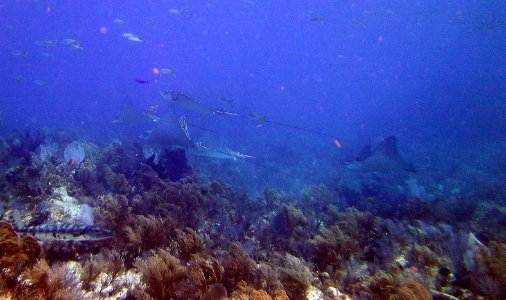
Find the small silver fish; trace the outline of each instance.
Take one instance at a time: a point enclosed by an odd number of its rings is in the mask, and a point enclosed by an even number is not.
[[[34,83],[39,86],[43,87],[47,87],[48,83],[45,82],[41,80],[36,79],[38,80],[34,80]]]
[[[321,17],[314,17],[310,18],[310,21],[316,23],[323,24],[325,23],[325,19]]]
[[[39,41],[35,42],[36,45],[46,47],[52,47],[56,46],[57,42],[57,40],[46,40],[44,41]]]
[[[169,13],[173,15],[178,15],[182,14],[182,11],[178,9],[174,8],[172,8],[168,10]]]
[[[68,45],[79,44],[79,41],[74,39],[68,38],[66,39],[64,39],[60,41],[61,44]]]
[[[21,82],[25,82],[26,80],[26,78],[24,76],[20,75],[16,75],[15,77],[14,75],[14,80],[15,78],[16,82],[20,83]]]
[[[248,114],[248,117],[253,120],[264,122],[268,121],[267,120],[267,116],[265,115],[258,115],[253,113],[249,113],[251,114]]]
[[[160,70],[159,68],[159,73],[163,75],[175,75],[176,73],[177,72],[173,69],[167,68],[161,68]]]
[[[126,32],[128,33],[123,33],[122,36],[132,41],[139,42],[143,42],[142,38],[141,40],[140,37],[136,34],[130,33]]]
[[[73,44],[69,46],[74,49],[83,50],[84,48],[78,43],[79,44]]]
[[[117,18],[113,20],[113,23],[119,25],[124,24],[125,22],[125,21],[119,18]]]
[[[129,38],[128,36],[128,40],[130,40],[136,42],[143,42],[145,41],[141,39],[137,36],[130,36]]]
[[[11,53],[15,56],[22,57],[27,57],[27,53],[28,54],[26,51],[16,50]]]

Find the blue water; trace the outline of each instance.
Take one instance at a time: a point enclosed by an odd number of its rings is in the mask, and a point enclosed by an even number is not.
[[[158,94],[162,89],[183,91],[210,106],[243,114],[254,113],[267,116],[269,120],[312,129],[338,138],[343,148],[335,148],[333,138],[270,124],[260,124],[247,118],[205,116],[190,113],[188,123],[213,130],[209,132],[190,128],[191,133],[199,139],[222,142],[232,149],[255,156],[262,165],[269,165],[270,169],[231,163],[224,164],[229,169],[245,170],[242,186],[259,182],[268,185],[329,181],[343,161],[357,153],[366,142],[375,143],[389,135],[397,136],[401,153],[424,168],[437,169],[440,161],[478,156],[484,148],[503,149],[506,138],[506,51],[506,3],[501,1],[307,1],[250,1],[1,1],[0,6],[0,93],[1,132],[6,135],[14,129],[60,128],[77,131],[83,138],[106,142],[115,138],[135,139],[151,126],[129,128],[111,123],[119,112],[125,97],[129,96],[140,111],[157,104],[162,112],[171,105]],[[175,75],[156,75],[153,68],[169,68],[175,70]],[[62,39],[76,39],[82,49],[62,44]],[[123,33],[136,33],[143,42],[135,42],[123,37]],[[220,101],[220,97],[237,99],[233,108]],[[54,39],[56,45],[45,47],[36,43]],[[47,86],[38,86],[34,80],[42,80]],[[136,79],[148,80],[149,84],[139,84]],[[268,179],[275,173],[283,179]],[[13,55],[14,51],[21,51],[27,55]],[[214,169],[222,170],[223,163]]]

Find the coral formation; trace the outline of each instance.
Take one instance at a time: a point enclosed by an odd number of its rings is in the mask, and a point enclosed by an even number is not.
[[[283,258],[276,258],[281,262],[277,263],[280,265],[277,269],[279,275],[279,279],[282,285],[290,299],[305,299],[307,292],[311,285],[312,279],[312,274],[308,267],[304,265],[302,261],[298,258],[290,254],[286,254]]]
[[[28,269],[36,263],[42,252],[42,250],[38,242],[33,237],[27,237],[19,238],[12,225],[0,220],[0,290],[15,290],[17,283],[17,277],[23,272]]]
[[[224,258],[224,276],[223,281],[224,285],[229,291],[233,291],[238,283],[242,281],[247,282],[251,282],[255,280],[256,274],[256,265],[255,261],[251,259],[245,251],[243,247],[240,243],[235,242],[230,245],[229,249]]]
[[[31,237],[20,237],[10,223],[0,222],[0,296],[15,299],[35,298],[58,299],[331,299],[431,299],[479,298],[502,299],[506,296],[504,285],[506,253],[504,239],[504,203],[493,199],[476,206],[470,196],[455,192],[453,197],[444,196],[445,187],[437,194],[422,180],[400,180],[396,188],[390,188],[373,176],[357,185],[349,177],[336,181],[335,185],[306,185],[295,195],[271,188],[253,197],[230,187],[220,179],[202,181],[193,176],[183,151],[165,149],[157,158],[145,159],[142,145],[118,143],[101,147],[79,141],[80,149],[86,152],[86,160],[71,168],[52,144],[43,144],[45,135],[28,133],[1,140],[0,204],[3,218],[9,219],[14,209],[21,211],[28,226],[56,222],[93,224],[114,231],[114,237],[108,241],[80,243],[41,243]],[[54,133],[50,141],[62,147],[75,140],[75,136],[57,137],[61,134]]]
[[[82,297],[82,292],[78,287],[77,278],[71,273],[69,273],[67,268],[61,264],[57,264],[50,267],[45,260],[40,260],[32,268],[21,275],[21,281],[18,285],[15,292],[15,299],[78,299]]]
[[[371,281],[367,287],[369,295],[374,299],[411,300],[418,300],[431,299],[431,293],[420,283],[413,279],[399,279],[390,274],[383,271],[379,271],[372,276]]]
[[[151,254],[146,260],[137,260],[136,265],[142,275],[142,279],[148,288],[146,289],[147,293],[156,299],[181,299],[182,295],[178,295],[179,291],[178,287],[186,278],[186,270],[184,266],[181,266],[179,259],[173,256],[167,251],[162,248]]]
[[[237,287],[231,295],[233,299],[246,300],[271,300],[273,299],[266,291],[262,290],[257,290],[250,286],[248,286],[246,282],[242,281],[238,282]]]

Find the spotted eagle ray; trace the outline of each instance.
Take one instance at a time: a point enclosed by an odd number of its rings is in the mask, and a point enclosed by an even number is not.
[[[180,92],[176,91],[160,91],[160,93],[164,99],[170,100],[175,106],[191,111],[203,114],[214,115],[225,115],[238,116],[240,115],[230,112],[226,111],[222,109],[215,109],[210,107],[205,104],[194,99]]]
[[[173,109],[169,108],[165,113],[163,113],[156,127],[152,130],[150,135],[148,139],[151,142],[157,143],[163,145],[172,145],[179,146],[185,148],[193,147],[194,144],[190,137],[185,116],[178,118],[178,117]]]
[[[242,153],[225,148],[212,147],[204,145],[200,142],[194,142],[190,136],[185,115],[179,118],[173,109],[169,108],[161,117],[156,127],[151,132],[148,141],[164,146],[168,145],[177,146],[187,149],[191,153],[198,156],[219,159],[224,159],[241,160],[254,157]]]
[[[158,122],[159,118],[153,115],[146,113],[140,111],[135,108],[130,98],[128,96],[124,102],[122,106],[121,111],[119,115],[112,123],[131,124],[143,124],[147,123]]]
[[[403,159],[398,151],[397,147],[396,136],[390,136],[386,138],[373,150],[371,145],[366,145],[354,160],[346,163],[346,168],[350,170],[362,172],[392,173],[405,171],[410,172],[415,172],[414,166]]]
[[[314,134],[333,139],[335,143],[340,145],[339,140],[335,136],[313,129],[278,122],[270,120],[264,115],[259,115],[252,113],[245,115],[232,112],[221,109],[215,109],[210,107],[205,104],[194,99],[187,95],[177,91],[160,91],[161,96],[165,99],[168,100],[177,107],[190,111],[202,114],[211,115],[219,115],[243,117],[252,120],[263,123],[267,123],[285,127]],[[225,102],[230,100],[225,98]],[[220,99],[223,101],[223,97]]]

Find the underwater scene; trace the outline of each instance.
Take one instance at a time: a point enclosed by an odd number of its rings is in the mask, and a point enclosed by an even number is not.
[[[269,1],[265,0],[146,0],[140,1],[0,0],[0,299],[168,299],[237,300],[438,299],[506,299],[506,2],[497,0],[404,1],[364,0]]]

